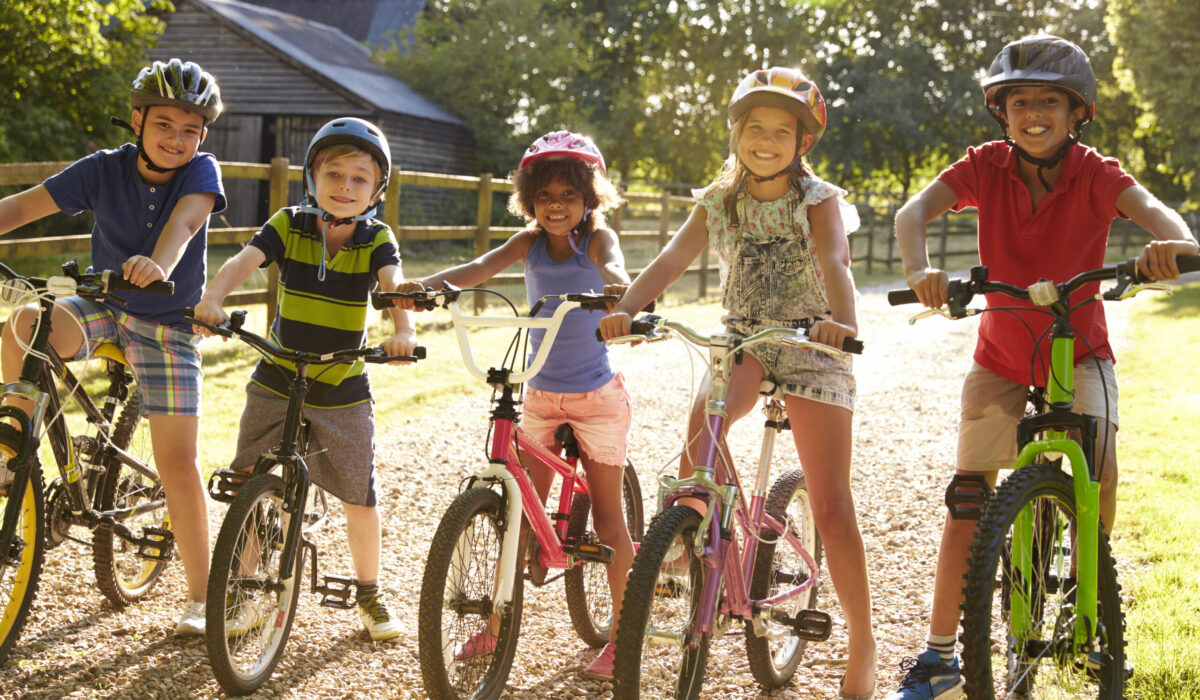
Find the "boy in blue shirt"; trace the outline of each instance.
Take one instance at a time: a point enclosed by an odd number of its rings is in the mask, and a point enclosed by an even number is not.
[[[219,166],[212,154],[198,152],[210,123],[221,114],[222,104],[216,80],[195,63],[172,59],[167,62],[156,61],[141,70],[132,85],[130,122],[113,121],[136,134],[137,143],[97,152],[72,164],[40,185],[0,200],[0,235],[59,211],[74,215],[89,210],[95,219],[90,246],[93,270],[121,270],[125,279],[140,287],[164,278],[176,283],[173,296],[129,292],[125,309],[76,297],[63,298],[53,311],[51,344],[63,359],[81,359],[100,342],[112,342],[124,349],[138,383],[178,549],[187,577],[188,601],[175,629],[177,635],[202,635],[209,563],[207,503],[197,460],[202,371],[196,336],[182,320],[182,310],[198,303],[205,281],[207,217],[226,208]],[[15,312],[3,332],[2,369],[4,383],[17,380],[37,307],[26,307]]]

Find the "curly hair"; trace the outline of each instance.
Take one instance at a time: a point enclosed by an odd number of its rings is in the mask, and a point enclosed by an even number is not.
[[[534,203],[537,193],[551,182],[560,182],[577,190],[583,195],[585,207],[592,211],[580,225],[580,233],[586,233],[604,226],[606,222],[604,212],[621,205],[623,200],[616,188],[598,168],[576,158],[562,157],[538,160],[531,163],[526,167],[512,172],[510,176],[514,184],[514,190],[509,199],[507,209],[510,213],[531,223],[536,220]]]

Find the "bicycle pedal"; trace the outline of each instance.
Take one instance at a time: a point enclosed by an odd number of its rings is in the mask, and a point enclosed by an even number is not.
[[[138,546],[137,557],[157,561],[169,561],[173,553],[174,543],[174,535],[171,530],[155,527],[145,527],[141,536],[134,543]]]
[[[353,597],[354,587],[354,580],[349,577],[330,575],[325,575],[322,585],[316,587],[315,591],[323,596],[320,602],[322,606],[340,609],[352,609],[357,604]]]
[[[594,542],[589,542],[585,541],[569,547],[567,552],[573,555],[576,562],[593,562],[608,565],[612,563],[615,558],[615,551],[610,547]]]
[[[672,577],[659,580],[656,584],[654,591],[654,595],[664,597],[678,597],[683,593],[685,588],[683,583],[676,578]]]
[[[241,488],[249,479],[250,474],[230,469],[222,469],[213,473],[208,482],[208,492],[211,498],[220,502],[231,503]]]
[[[797,637],[810,641],[826,641],[832,633],[832,620],[830,615],[822,611],[811,609],[806,609],[799,612],[794,618],[789,618],[785,621],[790,624]]]

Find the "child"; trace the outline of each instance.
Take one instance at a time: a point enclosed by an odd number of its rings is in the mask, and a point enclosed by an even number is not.
[[[424,277],[420,285],[439,288],[446,282],[462,287],[477,286],[519,260],[524,262],[527,298],[531,305],[547,294],[623,289],[629,282],[616,233],[605,226],[604,211],[620,204],[621,198],[607,177],[603,156],[590,139],[564,130],[540,136],[527,150],[512,178],[516,186],[507,206],[511,213],[525,218],[530,225],[497,248],[468,263]],[[523,431],[556,452],[555,429],[565,422],[572,426],[581,446],[581,461],[592,496],[593,522],[600,541],[614,550],[615,556],[607,570],[614,611],[618,611],[634,552],[622,509],[622,478],[632,409],[622,375],[610,368],[606,347],[595,339],[600,315],[576,309],[566,316],[542,371],[530,381],[525,393]],[[583,673],[590,678],[611,680],[617,625],[615,613],[609,642]],[[492,652],[497,641],[491,632],[471,638],[458,653],[459,661]],[[540,498],[545,499],[555,475],[539,466],[530,471]],[[561,302],[551,299],[538,314],[549,317]],[[532,333],[532,353],[536,353],[544,333]]]
[[[1078,143],[1082,127],[1094,117],[1097,86],[1088,58],[1077,45],[1057,37],[1039,34],[1014,41],[999,51],[982,83],[986,106],[1004,130],[1005,138],[972,149],[902,207],[896,218],[896,230],[908,283],[927,307],[938,307],[947,302],[947,274],[930,266],[926,243],[926,224],[949,209],[978,208],[980,260],[992,279],[1025,286],[1043,277],[1060,283],[1082,271],[1103,265],[1110,223],[1117,215],[1130,218],[1159,238],[1145,247],[1138,259],[1139,269],[1151,279],[1176,279],[1175,255],[1196,252],[1197,247],[1182,219],[1143,188],[1112,159]],[[963,385],[956,472],[950,487],[962,476],[981,474],[994,486],[998,469],[1011,466],[1016,458],[1016,423],[1023,415],[1034,346],[1031,336],[1041,337],[1049,322],[1042,314],[983,314],[974,359]],[[962,680],[954,648],[969,547],[975,532],[975,522],[946,516],[938,558],[927,650],[901,665],[909,671],[892,700],[950,699],[962,696]],[[1072,322],[1086,342],[1076,343],[1075,412],[1107,417],[1097,443],[1106,446],[1101,465],[1101,520],[1109,532],[1115,517],[1117,400],[1112,350],[1108,343],[1103,304],[1090,304],[1072,315]],[[1096,294],[1096,284],[1076,292],[1076,299]],[[1004,297],[1002,306],[1027,305]]]
[[[739,83],[729,104],[731,154],[714,183],[697,193],[699,201],[687,221],[667,246],[636,279],[611,315],[600,321],[606,339],[628,334],[631,315],[677,280],[711,240],[719,255],[726,328],[744,336],[768,327],[808,327],[811,339],[839,348],[845,338],[856,336],[855,294],[839,198],[843,192],[815,177],[802,158],[822,135],[826,121],[825,105],[817,86],[798,71],[786,67],[754,71]],[[832,580],[848,621],[851,652],[838,697],[860,699],[873,698],[875,645],[871,629],[870,604],[864,546],[858,530],[849,479],[854,381],[849,360],[771,343],[748,350],[742,363],[734,367],[726,402],[730,423],[746,414],[756,402],[761,381],[768,378],[785,387],[787,411],[812,500],[817,528],[824,542]],[[708,390],[707,382],[698,395],[689,426],[690,439],[699,434]],[[695,454],[687,453],[680,466],[680,476],[691,476]]]
[[[226,204],[218,162],[211,154],[197,152],[207,133],[207,126],[221,114],[222,104],[216,80],[195,63],[172,59],[167,63],[156,61],[141,70],[131,87],[131,121],[113,120],[135,133],[138,142],[86,156],[38,186],[0,200],[0,235],[61,210],[72,215],[89,210],[95,218],[91,241],[92,270],[121,270],[125,279],[140,287],[165,278],[176,283],[173,296],[129,292],[125,309],[73,297],[61,298],[53,312],[51,344],[63,359],[84,360],[87,350],[104,341],[118,343],[130,361],[150,427],[155,462],[162,479],[177,547],[187,577],[188,601],[175,629],[177,635],[201,635],[204,631],[204,604],[208,574],[208,510],[197,461],[202,368],[196,337],[182,320],[182,311],[199,300],[206,278],[206,231],[209,214],[223,211]],[[17,380],[36,309],[30,306],[17,311],[3,332],[3,378],[5,383]]]
[[[223,300],[257,268],[275,262],[280,270],[279,308],[268,337],[284,348],[318,352],[361,347],[366,339],[367,299],[377,277],[383,291],[394,291],[403,280],[396,242],[389,227],[373,218],[392,169],[387,140],[377,127],[361,119],[343,118],[326,123],[312,138],[305,159],[305,203],[276,212],[243,250],[223,264],[194,311],[197,319],[216,325],[229,318],[222,308]],[[312,425],[306,462],[313,482],[340,499],[346,516],[348,544],[354,564],[356,597],[361,620],[374,641],[398,638],[402,627],[387,611],[377,585],[382,532],[376,507],[372,398],[363,361],[352,364],[310,366],[305,415]],[[246,387],[247,401],[241,421],[233,469],[250,470],[260,454],[277,445],[287,408],[290,367],[277,360],[261,359]],[[395,334],[382,343],[389,356],[410,355],[416,343],[410,312],[389,308]]]

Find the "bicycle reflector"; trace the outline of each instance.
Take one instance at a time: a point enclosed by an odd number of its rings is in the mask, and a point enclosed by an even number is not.
[[[1057,287],[1054,283],[1048,280],[1042,279],[1028,287],[1031,301],[1037,306],[1048,307],[1058,302],[1059,298]]]

